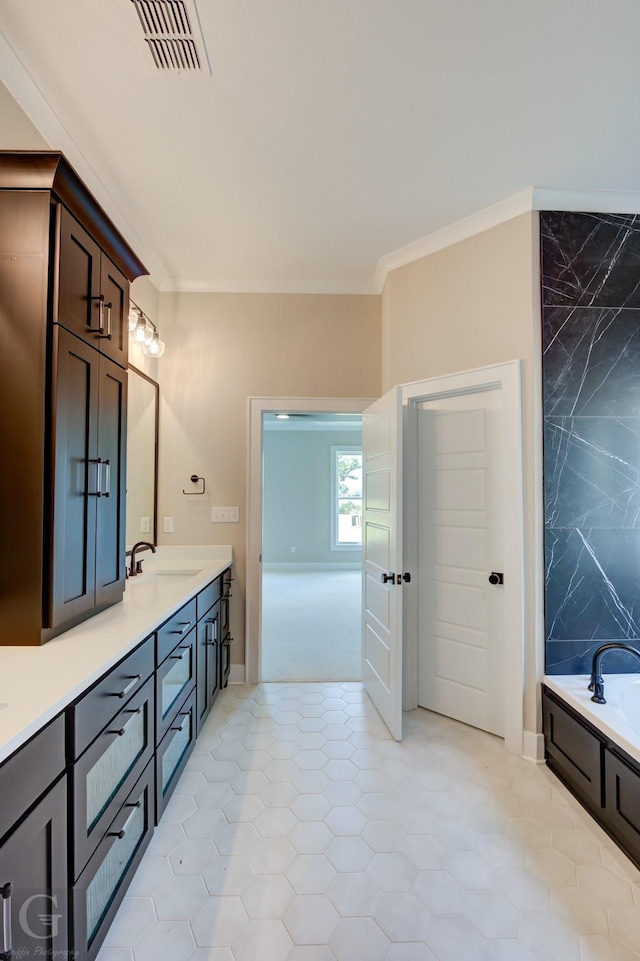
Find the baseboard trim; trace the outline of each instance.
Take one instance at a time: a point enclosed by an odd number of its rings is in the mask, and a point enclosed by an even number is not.
[[[341,570],[361,570],[362,565],[360,561],[355,562],[320,562],[298,563],[276,562],[262,563],[262,569],[264,573],[276,572],[293,573],[297,571],[302,572]]]
[[[246,683],[245,678],[245,664],[230,664],[229,685],[243,685]]]
[[[525,730],[523,733],[523,757],[534,762],[539,764],[544,763],[544,735],[535,732]]]

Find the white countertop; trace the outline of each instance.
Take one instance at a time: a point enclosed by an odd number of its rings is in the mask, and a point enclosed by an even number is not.
[[[139,552],[138,557],[143,559],[144,574],[128,580],[123,601],[113,606],[39,647],[0,647],[0,762],[4,760],[170,616],[232,563],[232,548],[228,546],[178,546],[158,548],[155,556],[148,551]]]
[[[588,691],[589,675],[562,675],[544,676],[543,683],[583,716],[595,727],[632,757],[640,763],[640,734],[626,722],[624,716],[619,712],[617,702],[619,694],[618,689],[620,685],[635,679],[636,675],[604,674],[605,697],[608,703],[598,704],[591,701],[592,692]]]

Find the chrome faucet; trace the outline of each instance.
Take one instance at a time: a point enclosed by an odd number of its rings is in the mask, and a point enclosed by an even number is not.
[[[593,692],[591,700],[596,703],[602,704],[606,703],[604,696],[604,681],[600,671],[600,663],[604,654],[611,650],[623,650],[634,655],[640,660],[640,651],[629,644],[618,642],[608,642],[600,646],[593,655],[591,676],[588,690]]]
[[[149,549],[154,553],[156,552],[156,548],[151,543],[141,541],[135,543],[131,549],[130,558],[130,566],[126,573],[129,578],[142,574],[142,560],[135,561],[135,554],[138,549],[142,547],[145,547]]]

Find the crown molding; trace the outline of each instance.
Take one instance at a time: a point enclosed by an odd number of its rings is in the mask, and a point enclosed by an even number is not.
[[[66,128],[9,43],[5,35],[0,30],[0,49],[1,79],[11,94],[27,115],[52,150],[60,151],[141,259],[146,264],[153,282],[158,288],[158,280],[164,273],[158,260],[143,243],[83,154],[82,150]]]
[[[380,258],[375,273],[375,288],[378,293],[382,292],[389,272],[413,262],[528,212],[547,210],[601,213],[640,214],[640,192],[539,187],[532,186],[451,225],[396,250]]]
[[[209,280],[185,279],[168,277],[164,279],[159,289],[163,293],[232,293],[265,294],[368,295],[377,295],[379,292],[375,285],[374,279],[360,282],[330,282],[326,280],[309,281],[289,280],[262,280],[258,279],[226,280],[222,278],[213,278]]]

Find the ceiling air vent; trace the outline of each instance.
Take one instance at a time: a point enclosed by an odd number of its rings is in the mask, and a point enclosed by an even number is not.
[[[131,0],[136,10],[144,34],[144,38],[156,68],[163,71],[211,71],[198,16],[194,0]]]

